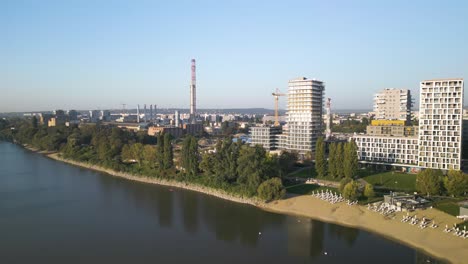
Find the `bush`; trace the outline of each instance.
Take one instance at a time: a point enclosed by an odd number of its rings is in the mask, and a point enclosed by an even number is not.
[[[450,170],[447,175],[444,179],[444,186],[447,191],[449,195],[456,196],[463,196],[467,191],[468,193],[468,175],[464,173],[461,171]]]
[[[374,189],[372,184],[366,184],[364,191],[364,196],[368,197],[366,198],[371,198],[375,196],[375,194]]]
[[[280,178],[273,178],[268,180],[261,183],[257,190],[258,194],[259,197],[264,200],[267,201],[277,200],[283,198],[286,192],[286,191],[282,183]]]
[[[339,191],[342,193],[343,193],[344,188],[348,183],[352,181],[352,179],[348,177],[344,178],[340,181]]]
[[[345,185],[344,189],[343,190],[343,194],[344,198],[352,200],[358,200],[356,199],[360,196],[359,189],[359,184],[355,181],[352,180],[352,181]]]
[[[417,191],[424,195],[430,196],[431,195],[436,195],[440,193],[442,180],[441,181],[442,176],[442,172],[439,170],[427,169],[425,169],[418,173],[416,180],[416,187]]]

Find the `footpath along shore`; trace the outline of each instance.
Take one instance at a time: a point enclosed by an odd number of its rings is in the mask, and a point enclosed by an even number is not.
[[[410,215],[418,214],[418,218],[424,217],[435,220],[439,227],[435,229],[429,228],[422,230],[416,226],[400,222],[404,213],[397,213],[394,217],[390,218],[369,210],[364,206],[355,205],[350,206],[345,203],[332,204],[309,195],[295,196],[269,203],[264,203],[256,199],[238,197],[220,190],[194,184],[134,175],[115,171],[91,164],[64,159],[56,153],[41,153],[50,158],[77,166],[102,172],[118,177],[136,181],[192,190],[235,202],[252,205],[267,211],[284,214],[308,217],[323,221],[366,230],[424,251],[438,258],[444,259],[454,263],[468,263],[468,239],[464,239],[443,232],[445,225],[451,226],[455,223],[460,223],[459,219],[435,209],[418,210]]]

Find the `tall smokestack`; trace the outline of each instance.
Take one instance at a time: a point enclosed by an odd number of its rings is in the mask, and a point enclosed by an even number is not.
[[[140,123],[140,116],[139,109],[139,105],[137,105],[137,123]]]
[[[175,126],[178,127],[180,126],[180,117],[179,112],[177,109],[175,112],[174,118],[175,122]]]
[[[196,109],[196,70],[195,59],[192,59],[191,62],[191,75],[190,94],[190,116],[192,120],[192,122],[195,121]]]

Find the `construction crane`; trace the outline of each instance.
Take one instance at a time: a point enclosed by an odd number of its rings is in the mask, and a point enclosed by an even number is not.
[[[279,96],[286,96],[286,94],[281,93],[279,89],[277,87],[276,92],[272,93],[275,99],[275,119],[274,126],[278,126],[280,125],[279,121],[278,104],[279,100]]]
[[[121,103],[122,107],[122,114],[125,114],[126,108],[126,104],[125,103]]]

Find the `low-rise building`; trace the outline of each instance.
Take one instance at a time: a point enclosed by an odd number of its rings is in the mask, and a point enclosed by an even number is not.
[[[278,148],[278,139],[277,135],[281,133],[281,127],[273,126],[255,126],[257,127],[252,127],[250,128],[251,140],[251,144],[254,145],[260,145],[264,148],[268,150],[273,150],[277,148]]]
[[[148,135],[153,136],[157,136],[158,134],[162,134],[167,133],[171,135],[175,138],[179,138],[183,136],[184,132],[182,128],[178,127],[170,126],[153,126],[148,128]]]
[[[53,127],[61,125],[64,125],[66,120],[65,120],[64,116],[58,116],[54,117],[51,117],[48,121],[48,127]]]
[[[185,124],[184,123],[183,128],[186,134],[192,135],[195,136],[200,136],[202,135],[204,131],[204,127],[203,124],[199,123],[195,124]]]
[[[355,140],[358,150],[358,157],[362,162],[375,163],[386,163],[390,165],[394,165],[411,168],[417,166],[418,162],[418,137],[405,137],[383,136],[361,135],[356,135],[352,138]]]

